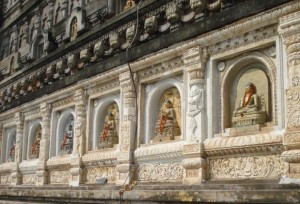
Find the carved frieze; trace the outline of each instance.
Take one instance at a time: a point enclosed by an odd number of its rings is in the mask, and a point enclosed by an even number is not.
[[[156,182],[165,181],[178,181],[182,180],[184,171],[183,167],[179,163],[173,162],[175,163],[156,163],[142,164],[138,165],[138,171],[137,169],[138,175],[138,181]]]
[[[50,184],[68,184],[71,176],[69,171],[50,171]]]
[[[170,143],[168,144],[160,144],[143,147],[140,148],[135,151],[135,156],[137,161],[147,161],[152,160],[171,159],[178,159],[182,157],[184,155],[182,154],[183,148],[183,144],[179,143]]]
[[[60,100],[58,100],[56,101],[51,104],[53,109],[61,107],[64,107],[74,105],[74,100],[73,96],[69,96],[64,98]]]
[[[9,175],[1,175],[0,178],[0,184],[3,185],[10,185],[11,183],[11,176]]]
[[[35,185],[37,181],[37,175],[33,174],[26,174],[22,176],[22,184],[29,185]]]
[[[288,92],[286,93],[287,97],[287,117],[288,129],[292,130],[299,129],[300,127],[300,89],[296,88],[292,88],[286,91]]]
[[[86,171],[86,183],[96,183],[96,180],[102,177],[107,179],[108,184],[109,183],[113,183],[116,181],[117,177],[117,173],[115,167],[95,167],[93,168],[87,168]]]
[[[259,178],[270,179],[279,178],[283,175],[284,167],[284,162],[280,159],[280,155],[267,155],[263,156],[255,156],[243,157],[227,158],[209,159],[209,171],[210,179],[215,180],[238,179],[255,178]]]
[[[209,156],[217,156],[237,154],[253,153],[272,152],[279,152],[283,151],[282,136],[278,135],[266,134],[255,134],[257,135],[252,135],[233,137],[222,137],[210,139],[204,142],[205,154]]]

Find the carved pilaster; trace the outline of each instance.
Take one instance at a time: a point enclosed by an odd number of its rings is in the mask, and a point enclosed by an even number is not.
[[[299,34],[300,30],[300,11],[281,17],[278,30],[283,40],[286,48],[288,75],[288,88],[286,91],[286,103],[287,111],[286,109],[287,116],[286,120],[287,122],[287,126],[285,134],[283,138],[283,143],[286,151],[281,154],[281,159],[287,163],[285,171],[286,173],[281,182],[284,183],[291,180],[286,177],[298,179],[300,183],[300,161],[298,156],[300,153],[299,138],[298,140],[300,129],[300,102],[300,68],[299,70],[300,62],[300,38]]]
[[[185,158],[182,162],[182,166],[186,169],[183,179],[183,183],[188,184],[193,184],[200,183],[205,180],[206,180],[206,161],[203,157],[203,145],[201,144],[188,144],[183,146],[183,154]]]
[[[71,167],[70,171],[71,177],[70,186],[79,186],[80,183],[82,183],[83,173],[81,156],[83,155],[84,151],[85,144],[86,122],[86,97],[84,89],[77,89],[74,96],[75,106],[75,135],[73,147],[73,154],[70,156],[72,157],[71,162]]]
[[[117,185],[122,185],[126,179],[127,183],[128,183],[134,180],[134,165],[132,165],[132,152],[134,148],[134,143],[136,132],[136,96],[133,83],[130,76],[130,71],[122,73],[119,77],[121,90],[121,94],[123,103],[122,105],[123,109],[123,117],[121,120],[121,129],[119,141],[120,150],[120,154],[118,156],[118,160],[119,164],[116,168],[119,174],[117,182]]]
[[[48,158],[50,135],[50,105],[47,103],[43,103],[40,105],[40,109],[42,116],[42,135],[40,143],[39,157],[39,161],[37,167],[37,173],[36,171],[37,177],[37,186],[40,186],[48,183],[48,173],[46,169],[46,162]]]
[[[21,112],[17,112],[15,115],[16,133],[15,155],[15,161],[14,159],[15,164],[13,166],[11,174],[11,185],[17,185],[21,184],[21,175],[19,171],[19,164],[21,161],[22,155],[21,157],[22,151],[22,147],[23,135],[24,121],[24,117],[22,113]]]
[[[185,63],[185,69],[187,77],[187,81],[185,82],[188,88],[188,98],[187,105],[188,103],[187,119],[188,117],[187,124],[187,131],[186,133],[187,137],[187,141],[198,142],[203,142],[206,138],[205,139],[206,134],[205,111],[205,67],[208,56],[207,49],[205,48],[195,47],[186,51],[183,55],[184,65]]]

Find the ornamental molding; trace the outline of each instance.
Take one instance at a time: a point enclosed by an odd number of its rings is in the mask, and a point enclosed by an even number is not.
[[[75,105],[74,96],[72,95],[56,101],[51,104],[53,109],[55,110],[60,109],[67,107],[73,106]]]
[[[209,176],[211,180],[219,180],[240,179],[246,179],[250,178],[263,179],[277,179],[281,177],[284,173],[284,162],[280,159],[280,155],[267,155],[263,156],[243,157],[228,158],[209,159]]]
[[[66,155],[64,156],[59,156],[52,158],[50,158],[47,162],[47,169],[52,170],[52,169],[61,170],[65,170],[70,168],[71,164],[71,155]]]
[[[159,144],[143,146],[139,148],[135,151],[135,159],[140,162],[143,161],[157,160],[168,159],[179,159],[183,157],[183,144],[181,143],[175,143],[171,142],[169,143]]]
[[[118,78],[115,78],[115,79],[99,84],[87,90],[87,94],[91,97],[89,98],[93,98],[105,95],[112,93],[113,93],[120,90],[120,83]]]
[[[90,167],[97,166],[116,166],[117,154],[116,150],[109,151],[105,150],[107,151],[103,151],[89,152],[82,157],[82,163],[86,166]]]
[[[184,172],[184,168],[182,167],[180,163],[175,162],[173,163],[154,163],[144,164],[138,165],[137,174],[138,175],[137,180],[140,181],[152,182],[173,181],[181,181],[183,177]]]
[[[283,150],[282,140],[282,135],[278,133],[268,133],[264,134],[260,134],[243,136],[231,137],[222,137],[204,140],[204,151],[207,156],[218,156],[238,154],[251,154],[256,153],[254,154],[267,153],[282,152]]]
[[[300,149],[300,133],[299,131],[297,132],[286,132],[284,135],[283,140],[283,144],[286,150],[296,149]]]
[[[15,116],[14,118],[13,114],[11,117],[5,120],[1,121],[1,124],[3,124],[3,130],[5,128],[9,128],[15,126],[16,126]]]
[[[300,107],[300,89],[298,88],[291,88],[286,91],[287,104],[287,129],[290,131],[298,131],[300,127],[300,111],[299,113]]]
[[[271,25],[250,31],[245,34],[241,35],[231,38],[225,40],[217,43],[211,48],[210,53],[213,57],[214,58],[222,58],[229,55],[231,53],[235,53],[239,51],[241,49],[256,47],[257,42],[258,43],[262,43],[267,40],[268,41],[273,41],[277,40],[275,38],[278,34],[277,30],[278,26],[278,24],[274,24],[276,25]]]
[[[37,171],[38,159],[32,159],[34,160],[29,160],[21,161],[23,162],[19,164],[19,168],[21,173],[30,173],[34,172],[35,173]]]
[[[40,113],[40,108],[36,108],[36,109],[31,110],[24,113],[24,119],[27,120],[31,120],[39,118],[43,117],[42,116],[41,111]]]
[[[295,149],[295,150],[284,151],[281,155],[281,159],[285,162],[292,163],[299,163],[300,161],[300,151],[299,149]]]
[[[139,80],[141,83],[153,80],[164,76],[167,74],[172,74],[182,72],[184,65],[183,61],[181,57],[176,57],[178,58],[174,58],[168,61],[166,61],[156,64],[149,66],[151,67],[146,67],[145,69],[141,70],[138,72]]]
[[[5,173],[9,173],[14,169],[15,169],[17,164],[13,162],[7,162],[0,165],[0,172],[1,174]]]

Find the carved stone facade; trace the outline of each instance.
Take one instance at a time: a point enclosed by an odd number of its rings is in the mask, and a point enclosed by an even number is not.
[[[17,1],[14,5],[10,0],[5,11],[7,17],[0,30],[0,143],[1,147],[0,170],[0,195],[15,196],[12,192],[4,192],[7,186],[19,186],[15,190],[28,197],[28,188],[39,186],[30,196],[48,197],[63,201],[77,198],[79,202],[116,200],[120,197],[134,202],[140,199],[146,202],[227,202],[242,203],[246,201],[237,196],[228,197],[229,187],[220,191],[220,198],[206,196],[203,192],[215,192],[221,186],[229,183],[245,189],[245,194],[257,199],[261,196],[268,202],[272,201],[270,191],[293,188],[282,184],[300,184],[300,78],[299,64],[300,38],[300,2],[287,0],[265,1],[247,0],[243,1],[215,0],[121,1],[117,0],[95,1],[48,0],[39,2]],[[269,190],[263,195],[251,189],[262,188],[260,181]],[[16,21],[12,20],[19,7],[26,10]],[[56,185],[63,193],[56,196],[51,190]],[[26,8],[40,6],[32,12]],[[66,198],[63,191],[70,191]],[[111,18],[122,11],[121,15]],[[247,187],[244,181],[250,181]]]

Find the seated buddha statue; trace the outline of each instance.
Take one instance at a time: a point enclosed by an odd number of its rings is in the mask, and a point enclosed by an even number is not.
[[[65,131],[63,140],[61,142],[61,151],[65,152],[69,154],[72,152],[73,146],[73,127],[71,123],[68,126],[67,131]]]
[[[117,144],[118,142],[118,137],[116,125],[114,116],[112,112],[109,112],[103,126],[103,130],[102,130],[99,142],[99,148],[112,148],[114,144]]]
[[[244,96],[241,98],[237,107],[234,111],[232,120],[233,126],[244,126],[249,125],[262,124],[266,122],[266,111],[262,109],[259,96],[256,93],[256,88],[254,84],[250,82],[246,85]]]
[[[176,119],[176,115],[172,102],[168,99],[164,102],[163,107],[164,105],[165,109],[162,109],[158,120],[155,127],[155,137],[169,137],[169,139],[174,139],[174,136],[178,136],[182,133],[181,132]]]
[[[40,157],[39,156],[40,143],[41,139],[41,133],[37,133],[39,134],[36,136],[34,141],[32,145],[31,152],[31,157],[32,159]]]

